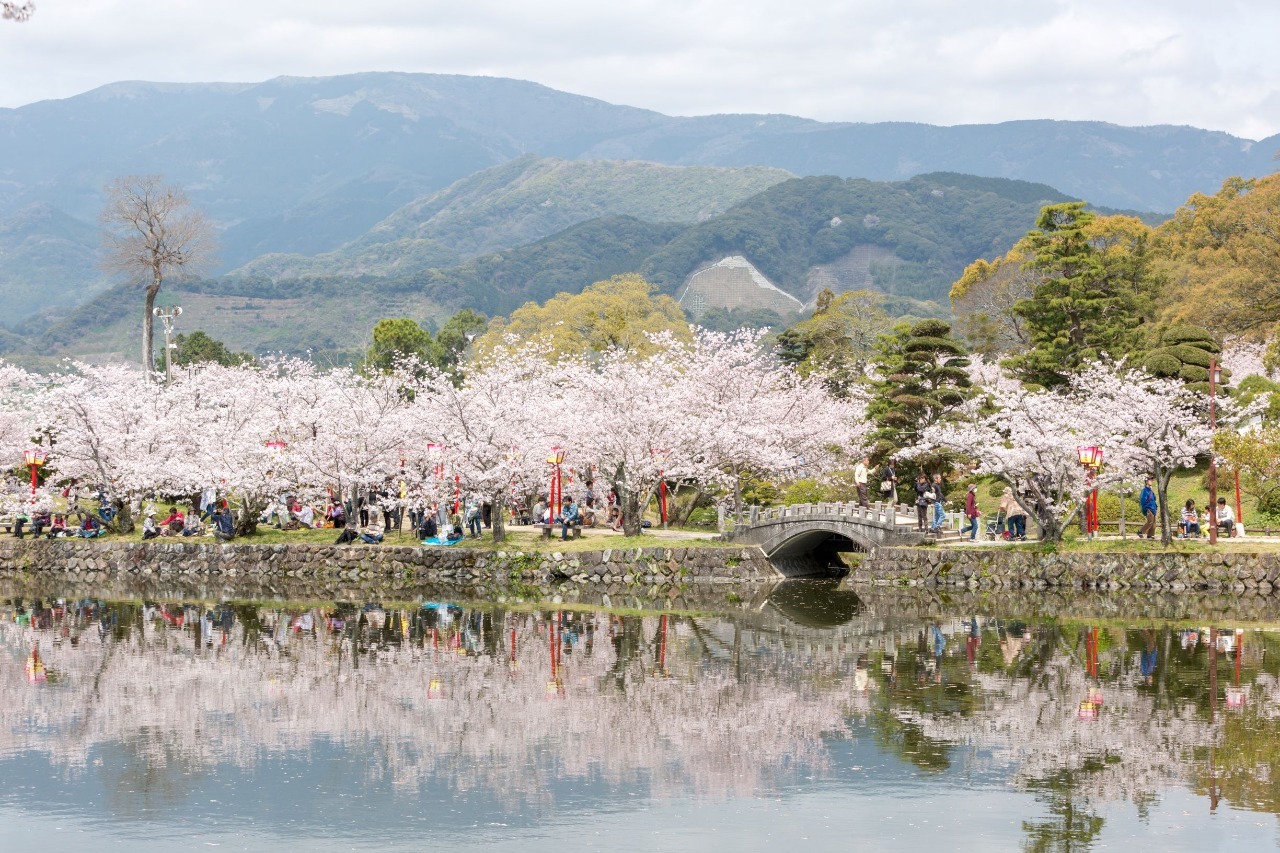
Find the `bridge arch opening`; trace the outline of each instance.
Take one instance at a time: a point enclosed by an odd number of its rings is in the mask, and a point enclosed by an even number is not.
[[[843,553],[871,551],[871,546],[852,536],[826,529],[811,529],[797,532],[766,553],[776,569],[785,577],[827,578],[845,576],[849,571],[849,566],[839,557]]]

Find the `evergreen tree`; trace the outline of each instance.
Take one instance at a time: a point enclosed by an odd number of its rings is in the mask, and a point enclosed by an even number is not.
[[[899,325],[892,334],[882,338],[875,364],[881,377],[876,385],[868,413],[877,425],[873,455],[881,459],[900,449],[917,443],[923,430],[940,420],[969,396],[971,384],[966,368],[969,364],[966,348],[951,334],[951,327],[943,321],[930,319],[909,326]]]
[[[1040,275],[1031,297],[1017,301],[1012,311],[1025,320],[1032,345],[1028,350],[1007,360],[1006,365],[1025,382],[1045,387],[1061,386],[1075,367],[1103,356],[1121,357],[1133,351],[1145,313],[1147,230],[1142,224],[1125,217],[1107,217],[1094,226],[1096,217],[1085,209],[1084,201],[1045,206],[1037,221],[1037,229],[1029,233],[1019,245],[1030,255],[1026,266]]]
[[[175,346],[173,361],[174,366],[187,366],[199,363],[214,363],[226,366],[235,366],[253,362],[253,357],[250,353],[233,352],[220,340],[213,338],[203,331],[197,330],[185,335],[180,333],[174,338]]]
[[[1146,352],[1140,364],[1143,369],[1156,377],[1182,379],[1191,391],[1207,394],[1209,390],[1209,370],[1212,360],[1220,357],[1222,348],[1212,334],[1202,327],[1180,324],[1165,329],[1160,336],[1156,347]],[[1220,394],[1226,394],[1226,386],[1230,378],[1230,371],[1224,369],[1217,387]]]

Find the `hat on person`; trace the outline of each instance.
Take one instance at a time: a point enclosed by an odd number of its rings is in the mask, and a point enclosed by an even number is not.
[[[146,517],[153,517],[157,514],[156,513],[154,509],[149,509],[145,514]]]

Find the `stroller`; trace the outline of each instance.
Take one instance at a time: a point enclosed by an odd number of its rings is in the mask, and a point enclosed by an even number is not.
[[[995,518],[987,522],[985,529],[987,539],[992,540],[1001,539],[1007,541],[1012,538],[1006,522],[1006,513],[1000,512]]]

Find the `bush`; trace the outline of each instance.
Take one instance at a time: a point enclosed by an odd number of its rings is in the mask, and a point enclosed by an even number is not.
[[[1101,522],[1118,522],[1120,517],[1120,498],[1116,493],[1100,491],[1098,497],[1098,517]],[[1125,503],[1125,516],[1126,524],[1141,520],[1143,516],[1137,496],[1126,496]]]
[[[1161,335],[1161,342],[1166,346],[1181,344],[1208,344],[1208,347],[1200,347],[1215,352],[1221,351],[1211,333],[1200,327],[1179,324],[1170,327]]]
[[[715,507],[701,507],[692,511],[688,517],[687,525],[693,527],[713,529],[717,527],[718,521],[718,514]]]
[[[1147,357],[1144,363],[1144,368],[1153,375],[1159,377],[1175,377],[1182,366],[1178,359],[1164,351],[1158,351]]]

